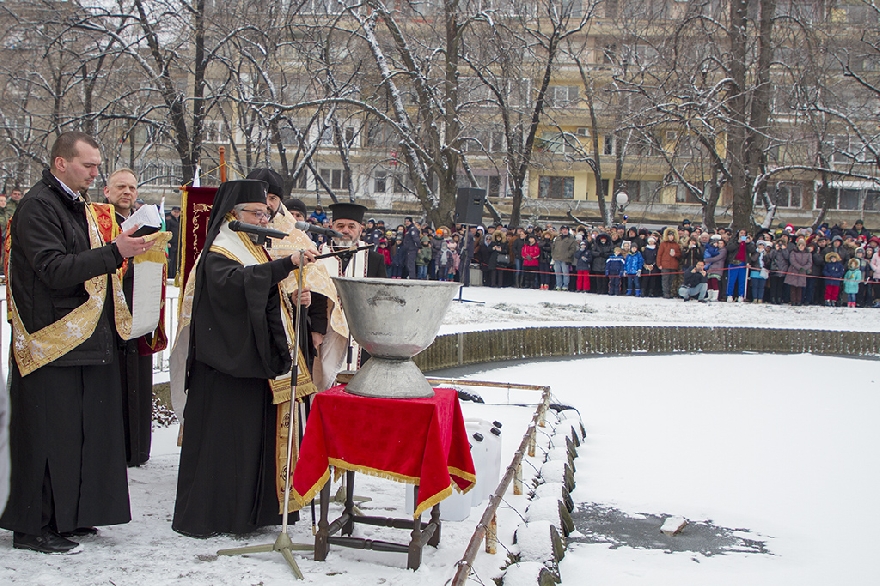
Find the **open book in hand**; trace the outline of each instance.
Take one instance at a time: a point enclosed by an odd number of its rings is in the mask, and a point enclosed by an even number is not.
[[[161,228],[162,220],[159,214],[157,206],[153,205],[142,205],[139,209],[130,215],[128,219],[123,222],[121,227],[123,231],[130,229],[133,225],[138,225],[141,227],[133,234],[136,236],[142,236],[156,232]]]

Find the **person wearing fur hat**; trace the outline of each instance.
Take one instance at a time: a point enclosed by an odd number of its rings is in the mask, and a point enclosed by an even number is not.
[[[670,227],[663,231],[663,239],[658,248],[657,261],[657,265],[661,271],[661,282],[664,298],[671,299],[674,291],[673,286],[675,275],[679,270],[681,257],[682,256],[680,244],[677,240],[677,231]]]
[[[840,255],[835,252],[829,252],[825,257],[825,266],[823,270],[823,275],[825,279],[825,305],[832,307],[836,306],[840,290],[841,280],[844,276],[845,266],[841,259]]]
[[[844,292],[847,296],[847,304],[849,308],[855,308],[860,284],[862,281],[862,272],[860,268],[860,261],[856,258],[852,258],[847,265],[848,269],[844,275],[843,280],[843,286]]]

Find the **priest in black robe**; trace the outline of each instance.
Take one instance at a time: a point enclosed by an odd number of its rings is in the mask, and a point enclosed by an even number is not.
[[[139,466],[147,462],[150,456],[152,435],[152,356],[148,354],[141,355],[139,339],[126,340],[117,339],[122,389],[121,397],[127,466]],[[105,200],[114,206],[117,224],[121,226],[131,214],[138,193],[137,178],[132,170],[122,167],[111,174],[104,189]],[[129,263],[122,278],[123,291],[129,307],[133,307],[134,276],[136,269],[133,263]]]
[[[206,537],[222,533],[248,533],[261,526],[281,524],[280,507],[276,491],[276,409],[269,382],[291,370],[290,336],[282,314],[285,302],[277,286],[301,263],[314,261],[314,252],[306,251],[303,259],[298,252],[276,260],[270,260],[265,250],[244,233],[231,231],[227,225],[233,219],[266,227],[270,215],[266,202],[267,183],[261,181],[244,180],[223,183],[216,196],[209,221],[206,243],[187,288],[192,287],[192,307],[188,335],[178,338],[178,343],[187,343],[186,397],[177,493],[172,529],[192,537]]]

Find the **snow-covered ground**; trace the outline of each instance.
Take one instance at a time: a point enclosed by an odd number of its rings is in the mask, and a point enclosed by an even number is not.
[[[590,542],[577,533],[560,569],[565,584],[716,584],[880,584],[880,572],[872,562],[874,529],[880,522],[880,471],[874,461],[880,445],[876,416],[880,407],[877,361],[807,356],[678,355],[559,360],[485,367],[469,374],[472,378],[551,385],[557,398],[580,409],[588,435],[577,461],[576,501],[613,507],[630,515],[676,515],[695,523],[709,520],[766,544],[767,553],[727,553],[713,556]],[[127,525],[103,528],[98,537],[83,539],[83,552],[72,556],[50,556],[11,549],[12,534],[0,531],[0,584],[228,585],[289,584],[294,578],[278,553],[217,558],[217,549],[275,541],[275,530],[240,538],[189,539],[169,529],[176,487],[176,428],[155,430],[153,456],[145,466],[129,471],[133,520]],[[865,309],[789,308],[734,304],[712,305],[555,292],[468,288],[463,297],[487,303],[453,303],[443,331],[556,323],[676,323],[880,331],[880,311]],[[440,548],[426,548],[421,569],[407,572],[404,555],[332,548],[327,562],[317,563],[305,554],[296,556],[307,582],[325,584],[443,585],[452,575],[481,511],[475,508],[467,522],[444,522]],[[505,462],[521,439],[532,407],[464,404],[465,416],[503,420]],[[403,517],[404,485],[358,475],[357,492],[374,498],[363,510]],[[525,498],[509,495],[499,512],[499,538],[509,548],[520,517],[509,506],[522,508]],[[503,546],[495,557],[479,553],[475,574],[484,585],[499,574],[506,557]],[[365,537],[402,540],[406,532],[358,526],[356,532]],[[308,511],[290,530],[294,542],[312,542]],[[507,403],[507,393],[480,390],[489,403]],[[530,395],[513,393],[510,403],[526,402]]]
[[[684,302],[680,299],[645,298],[599,295],[586,293],[470,287],[462,289],[462,298],[485,303],[454,303],[446,317],[441,332],[480,330],[490,327],[514,327],[518,325],[543,325],[584,323],[596,325],[634,325],[663,324],[789,328],[859,331],[880,331],[880,311],[872,309],[827,308],[823,306],[796,307],[746,303],[710,303]]]

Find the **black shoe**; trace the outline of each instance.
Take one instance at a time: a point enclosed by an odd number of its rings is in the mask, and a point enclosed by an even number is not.
[[[61,532],[59,533],[63,538],[93,536],[98,534],[98,529],[95,527],[82,527],[66,532]]]
[[[67,553],[79,546],[79,544],[63,537],[48,527],[44,527],[40,535],[30,535],[19,532],[14,532],[13,547],[17,549],[27,549],[43,553],[52,554],[58,554]]]

